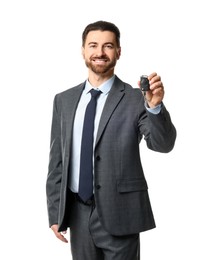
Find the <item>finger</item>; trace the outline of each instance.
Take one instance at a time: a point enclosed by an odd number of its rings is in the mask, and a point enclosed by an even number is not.
[[[157,75],[155,76],[149,81],[150,85],[153,85],[155,83],[161,82],[162,85],[161,78],[159,75]]]
[[[158,73],[154,72],[148,76],[149,81],[150,81],[156,76],[158,75],[156,74]]]
[[[162,88],[158,88],[152,91],[153,96],[154,95],[163,96],[164,94],[164,90]]]
[[[163,84],[161,80],[160,81],[160,76],[158,80],[157,78],[158,81],[154,81],[153,83],[150,83],[150,89],[153,90],[158,88],[162,88],[163,90]]]
[[[63,242],[68,243],[68,241],[60,232],[57,237],[59,239]]]
[[[63,242],[68,243],[68,241],[61,233],[57,232],[55,232],[56,237]]]
[[[61,232],[63,233],[58,232],[58,225],[55,225],[51,226],[51,228],[53,231],[56,237],[60,240],[66,243],[68,243],[68,241],[62,234],[62,233],[65,234],[68,232],[66,231]]]

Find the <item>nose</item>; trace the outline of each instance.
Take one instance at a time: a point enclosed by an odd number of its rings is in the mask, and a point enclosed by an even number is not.
[[[98,46],[97,51],[97,55],[100,56],[104,54],[105,52],[104,51],[104,47],[102,46]]]

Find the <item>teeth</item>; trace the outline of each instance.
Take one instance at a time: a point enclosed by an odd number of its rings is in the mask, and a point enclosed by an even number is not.
[[[95,60],[96,63],[104,63],[106,61],[104,60]]]

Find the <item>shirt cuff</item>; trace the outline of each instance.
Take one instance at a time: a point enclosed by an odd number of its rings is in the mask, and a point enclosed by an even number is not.
[[[145,102],[145,106],[147,110],[148,111],[153,114],[157,114],[161,111],[162,103],[153,108],[149,108]]]

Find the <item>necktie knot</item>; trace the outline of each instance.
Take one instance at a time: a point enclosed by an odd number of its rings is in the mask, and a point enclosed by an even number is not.
[[[96,99],[102,92],[99,90],[91,89],[90,92],[92,97]]]

